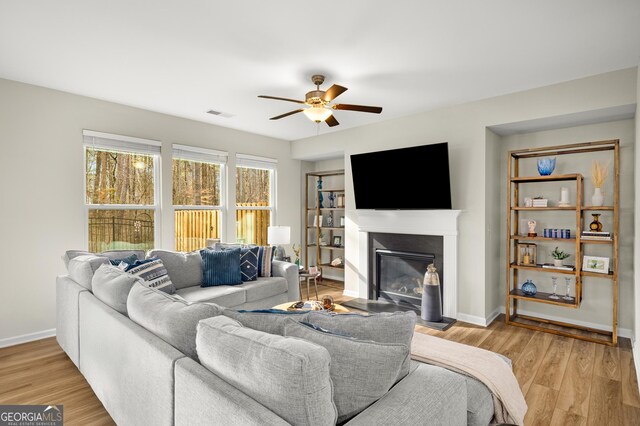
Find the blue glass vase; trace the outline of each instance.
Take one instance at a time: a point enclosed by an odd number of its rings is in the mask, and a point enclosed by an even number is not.
[[[534,296],[537,292],[537,288],[535,284],[529,279],[527,279],[525,283],[521,286],[521,289],[524,294],[528,296]]]
[[[551,175],[555,168],[556,164],[556,158],[554,157],[552,158],[547,158],[537,159],[537,165],[538,171],[541,176],[546,176]]]

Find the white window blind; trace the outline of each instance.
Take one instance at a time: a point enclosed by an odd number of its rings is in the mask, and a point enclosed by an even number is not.
[[[139,138],[105,133],[88,130],[83,130],[83,141],[85,146],[92,147],[97,149],[112,150],[124,152],[128,152],[146,154],[160,154],[161,148],[161,142],[153,140]]]
[[[236,154],[236,166],[239,167],[255,168],[260,169],[276,170],[277,166],[277,160],[272,158],[262,157],[244,154]]]
[[[177,144],[172,144],[173,152],[173,158],[182,160],[222,164],[226,164],[228,157],[228,152],[220,151],[204,148],[195,147]]]

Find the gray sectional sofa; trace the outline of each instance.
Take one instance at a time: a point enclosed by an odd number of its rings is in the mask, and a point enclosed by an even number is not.
[[[300,299],[296,265],[273,261],[273,276],[232,288],[202,288],[197,284],[198,264],[188,254],[154,251],[151,255],[162,258],[180,299],[135,283],[126,291],[102,285],[98,298],[93,285],[103,277],[102,271],[108,269],[104,256],[82,255],[68,260],[69,274],[57,277],[57,338],[60,345],[77,366],[116,423],[122,425],[241,425],[332,424],[338,419],[329,414],[298,421],[286,420],[288,413],[270,399],[263,399],[235,381],[235,377],[215,372],[223,355],[232,369],[251,359],[250,351],[267,345],[290,352],[286,338],[250,329],[250,323],[236,321],[237,309],[267,309],[277,304]],[[381,397],[346,423],[350,425],[380,424],[391,425],[425,424],[432,425],[488,425],[493,416],[493,399],[486,387],[476,380],[434,366],[411,362],[409,372]],[[300,347],[302,360],[316,358],[324,349],[309,343]],[[255,366],[255,373],[240,369],[245,380],[255,374],[257,383],[264,384],[263,369]],[[307,386],[303,381],[300,389],[292,388],[291,399],[305,394]],[[277,374],[286,383],[295,383],[296,373],[293,369],[289,379],[285,373]],[[254,362],[266,362],[265,370],[275,363],[258,355]],[[123,313],[116,307],[124,301],[127,306]],[[319,409],[323,401],[314,400],[312,407]],[[234,339],[241,342],[237,351],[233,352]],[[270,324],[261,324],[257,329],[269,330]],[[105,298],[104,288],[113,293]],[[115,258],[123,253],[105,255]]]

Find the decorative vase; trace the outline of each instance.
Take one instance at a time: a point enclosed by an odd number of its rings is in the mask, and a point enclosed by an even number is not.
[[[563,260],[561,259],[554,259],[554,266],[561,267],[559,266],[563,266]]]
[[[521,286],[521,289],[524,294],[528,296],[534,296],[537,292],[537,288],[535,284],[530,280],[532,279],[527,279],[525,283]]]
[[[550,175],[554,171],[556,164],[556,160],[555,156],[550,158],[543,158],[537,160],[537,165],[538,171],[541,176],[545,176]]]
[[[603,206],[604,202],[604,197],[601,188],[597,187],[594,189],[594,193],[592,197],[592,206]]]
[[[589,229],[594,232],[601,232],[603,228],[603,226],[601,222],[599,222],[599,218],[601,214],[592,214],[592,215],[594,219],[589,225]]]
[[[433,322],[442,322],[442,300],[439,276],[435,267],[434,264],[430,264],[428,267],[424,277],[421,305],[421,318],[426,321]]]

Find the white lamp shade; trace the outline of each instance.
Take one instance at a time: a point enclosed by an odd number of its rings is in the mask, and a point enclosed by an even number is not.
[[[309,108],[303,110],[303,113],[311,120],[317,122],[321,122],[325,121],[328,117],[332,115],[332,110],[322,106],[317,107],[313,107]]]
[[[268,244],[273,245],[286,244],[290,243],[290,226],[268,226]]]

